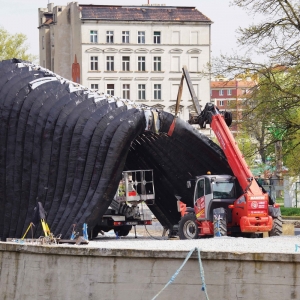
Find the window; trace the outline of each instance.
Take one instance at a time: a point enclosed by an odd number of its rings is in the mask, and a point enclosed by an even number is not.
[[[130,84],[123,84],[123,99],[130,99]]]
[[[219,100],[219,106],[224,106],[224,101],[223,100]]]
[[[161,57],[154,57],[154,69],[152,70],[157,71],[161,71]]]
[[[227,95],[230,96],[228,95],[232,95],[232,90],[230,89],[227,90]]]
[[[90,70],[93,71],[97,71],[98,69],[98,56],[91,56],[90,61]]]
[[[138,44],[145,44],[145,31],[138,31]]]
[[[107,56],[106,61],[107,59],[106,66],[106,70],[109,71],[114,71],[114,57],[112,56]]]
[[[161,32],[157,31],[154,31],[154,44],[160,44],[161,42]]]
[[[196,197],[195,201],[200,198],[204,196],[205,185],[204,184],[204,179],[200,179],[197,183],[197,188]]]
[[[122,43],[129,43],[129,31],[122,31]]]
[[[211,182],[209,178],[205,177],[205,195],[208,195],[212,193],[211,188]]]
[[[223,96],[224,92],[223,93],[223,89],[220,89],[219,92],[219,96]]]
[[[161,84],[154,84],[154,100],[161,100]]]
[[[143,56],[139,56],[138,59],[138,71],[145,71],[145,57]]]
[[[213,198],[216,199],[233,199],[235,196],[235,190],[234,183],[232,182],[215,182],[215,183],[213,186]]]
[[[130,57],[128,56],[123,56],[122,59],[122,71],[130,71]]]
[[[106,43],[114,43],[114,32],[112,31],[106,31]]]
[[[91,89],[94,90],[98,90],[98,84],[91,84]]]
[[[114,84],[107,84],[107,94],[108,94],[112,96],[114,96]]]
[[[97,43],[98,42],[97,31],[93,30],[91,30],[90,33],[90,42],[93,43]]]
[[[145,98],[146,92],[146,85],[144,84],[138,84],[138,100],[145,100],[146,96]]]

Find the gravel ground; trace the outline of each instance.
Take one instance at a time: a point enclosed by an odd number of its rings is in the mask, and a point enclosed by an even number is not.
[[[166,236],[162,236],[163,229],[159,222],[154,221],[152,225],[144,227],[145,226],[136,226],[136,237],[133,228],[128,236],[117,238],[113,230],[102,235],[100,233],[97,238],[89,242],[89,245],[82,245],[60,244],[54,247],[69,247],[92,248],[96,248],[101,250],[118,249],[152,250],[165,251],[187,251],[187,252],[196,247],[200,248],[201,251],[241,253],[279,253],[300,254],[300,235],[285,235],[277,237],[256,238],[228,237],[203,238],[195,240],[178,240],[180,238],[170,239]]]
[[[88,248],[125,249],[156,250],[160,250],[165,251],[169,250],[178,251],[188,251],[195,247],[199,247],[201,251],[225,252],[242,253],[300,253],[300,237],[296,236],[287,236],[264,238],[237,238],[231,237],[209,238],[194,240],[156,240],[140,237],[136,239],[133,237],[128,236],[128,237],[115,240],[115,237],[111,237],[99,238],[88,243],[90,244],[83,246]]]
[[[205,238],[194,240],[186,240],[172,239],[170,240],[166,237],[162,237],[162,226],[157,222],[153,222],[153,226],[147,226],[147,230],[142,226],[137,226],[137,238],[135,238],[134,230],[131,231],[127,237],[122,237],[117,239],[113,231],[100,235],[95,239],[89,242],[89,244],[84,246],[89,248],[124,249],[158,250],[167,251],[165,250],[188,251],[195,247],[199,247],[201,251],[231,252],[236,253],[300,253],[300,236],[287,236],[260,238],[241,238],[229,237]]]

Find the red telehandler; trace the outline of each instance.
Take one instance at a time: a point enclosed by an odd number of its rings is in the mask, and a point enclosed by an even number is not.
[[[178,209],[181,214],[181,219],[179,223],[178,231],[180,239],[194,239],[205,236],[223,236],[227,235],[238,236],[257,236],[264,232],[268,232],[270,236],[282,235],[282,222],[280,208],[270,197],[266,191],[257,183],[239,148],[233,136],[228,127],[231,123],[232,119],[230,112],[220,112],[216,106],[211,103],[207,103],[203,111],[200,111],[199,102],[195,95],[188,71],[184,65],[182,79],[177,99],[178,107],[181,97],[183,77],[185,77],[188,86],[197,112],[197,116],[191,117],[188,123],[195,124],[199,124],[201,128],[205,128],[206,124],[210,124],[211,128],[214,132],[233,172],[234,176],[228,175],[217,175],[208,173],[207,175],[198,176],[193,180],[187,182],[187,187],[194,187],[194,208],[188,207],[182,202],[178,200]],[[241,187],[236,188],[236,179]],[[172,125],[168,134],[172,135]],[[238,191],[242,189],[242,193]]]

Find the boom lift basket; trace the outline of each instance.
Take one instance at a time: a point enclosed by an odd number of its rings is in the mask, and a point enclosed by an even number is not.
[[[120,202],[124,201],[127,202],[144,202],[148,205],[154,204],[155,195],[153,177],[153,170],[135,170],[131,171],[124,171],[122,174],[122,179],[120,182],[116,196],[116,200]]]

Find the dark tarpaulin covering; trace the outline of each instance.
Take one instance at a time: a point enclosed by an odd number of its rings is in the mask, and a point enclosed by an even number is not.
[[[72,225],[76,224],[81,229],[83,223],[87,223],[89,228],[93,228],[107,209],[116,191],[123,169],[153,169],[156,196],[155,205],[148,206],[161,223],[168,228],[178,223],[180,216],[178,212],[175,195],[180,195],[183,201],[192,206],[193,191],[186,188],[186,181],[198,175],[204,174],[208,171],[220,174],[232,174],[222,150],[210,140],[184,121],[177,119],[175,129],[171,137],[167,135],[174,116],[163,111],[159,114],[160,124],[159,132],[146,130],[146,120],[144,112],[139,106],[122,104],[118,101],[81,88],[73,91],[69,82],[42,68],[14,59],[0,62],[0,236],[3,241],[8,237],[21,237],[31,221],[35,206],[42,205],[47,213],[47,222],[52,232],[56,235],[60,234],[67,238],[71,235]],[[41,226],[37,226],[35,237],[42,234]],[[40,79],[45,81],[37,86],[31,85]]]

